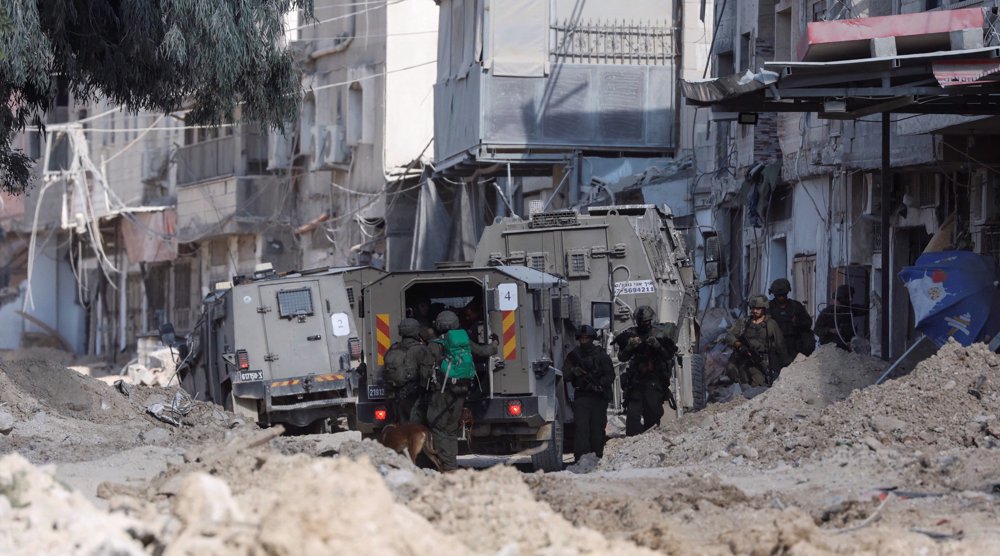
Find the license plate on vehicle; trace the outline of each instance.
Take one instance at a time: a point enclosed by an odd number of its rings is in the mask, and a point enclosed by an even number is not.
[[[385,388],[383,385],[368,385],[368,399],[373,400],[383,399],[386,397]]]
[[[256,371],[240,371],[239,376],[240,382],[263,381],[263,373],[260,369]]]

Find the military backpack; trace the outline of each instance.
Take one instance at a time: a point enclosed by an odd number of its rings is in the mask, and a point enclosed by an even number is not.
[[[442,338],[434,340],[443,347],[444,355],[440,368],[445,380],[461,380],[474,379],[476,375],[476,370],[473,362],[470,339],[466,330],[457,329],[447,331]]]
[[[383,356],[383,377],[386,383],[392,387],[399,388],[417,379],[418,370],[412,359],[407,357],[408,349],[400,341],[392,344]]]

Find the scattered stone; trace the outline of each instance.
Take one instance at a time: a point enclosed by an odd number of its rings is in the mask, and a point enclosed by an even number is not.
[[[904,430],[908,428],[907,422],[897,418],[885,415],[876,415],[871,418],[870,423],[872,429],[877,432],[890,433],[895,431]]]
[[[233,498],[228,483],[218,478],[202,473],[195,473],[188,476],[181,482],[177,503],[174,509],[175,515],[188,526],[197,528],[207,525],[221,523],[229,521],[239,521],[243,519],[242,513]]]
[[[139,436],[141,441],[146,444],[158,444],[167,440],[170,438],[170,431],[160,427],[157,427],[141,432]]]
[[[594,453],[588,453],[581,456],[580,460],[574,464],[567,467],[566,470],[573,473],[582,474],[593,472],[598,468],[600,461]]]
[[[0,409],[0,434],[7,435],[14,429],[16,420],[13,415],[5,410]]]

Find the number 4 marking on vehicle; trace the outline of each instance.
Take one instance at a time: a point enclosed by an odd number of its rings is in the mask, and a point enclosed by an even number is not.
[[[504,283],[502,284],[498,284],[497,289],[499,297],[499,309],[502,311],[510,311],[518,309],[518,295],[517,284],[511,283]]]

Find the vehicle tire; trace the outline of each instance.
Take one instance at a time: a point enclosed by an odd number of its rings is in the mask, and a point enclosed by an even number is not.
[[[691,355],[691,371],[692,391],[694,403],[692,410],[696,411],[706,407],[708,399],[708,392],[705,374],[705,359],[704,355],[698,354]]]
[[[562,401],[561,396],[556,396],[556,405],[555,418],[552,428],[552,435],[548,442],[548,446],[542,451],[532,455],[532,463],[534,471],[541,470],[547,472],[554,472],[563,470],[563,451],[564,435]]]

